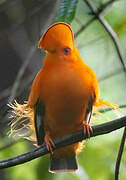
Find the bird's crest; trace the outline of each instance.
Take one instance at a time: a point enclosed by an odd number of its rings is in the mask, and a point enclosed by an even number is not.
[[[74,43],[74,38],[73,33],[71,27],[67,24],[63,22],[59,22],[57,23],[56,23],[49,27],[43,35],[40,40],[38,46],[40,48],[47,51],[52,51],[56,49],[58,47],[64,46],[73,49]]]

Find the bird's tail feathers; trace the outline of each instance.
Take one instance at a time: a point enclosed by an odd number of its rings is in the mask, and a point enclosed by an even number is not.
[[[70,156],[58,157],[52,155],[51,158],[50,168],[49,171],[53,173],[64,172],[75,172],[78,168],[76,157],[75,155]]]

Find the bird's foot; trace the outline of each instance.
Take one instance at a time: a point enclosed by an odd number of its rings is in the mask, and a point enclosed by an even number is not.
[[[53,147],[55,147],[55,145],[51,137],[50,136],[49,132],[47,132],[46,131],[44,140],[48,151],[50,151],[51,154],[53,154]]]
[[[93,133],[93,129],[92,128],[87,122],[83,122],[84,135],[85,134],[87,133],[88,135],[89,138],[90,136],[90,134]]]

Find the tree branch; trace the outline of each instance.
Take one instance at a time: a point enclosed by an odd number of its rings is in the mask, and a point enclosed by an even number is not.
[[[112,110],[111,108],[106,108],[104,109],[100,109],[99,111],[100,113],[104,113],[109,111],[113,111]],[[118,105],[118,106],[120,109],[125,108],[126,108],[126,104],[121,104],[123,105]]]
[[[21,94],[22,92],[23,90],[24,92],[24,88],[25,90],[27,86],[28,88],[32,82],[34,78],[34,73],[35,75],[34,71],[33,73],[26,77],[22,80],[20,82],[21,85],[19,89],[16,94],[16,97],[15,98]],[[12,86],[9,87],[5,89],[0,92],[0,101],[2,101],[4,99],[9,97],[12,89]]]
[[[83,31],[87,26],[88,28],[88,25],[92,23],[96,18],[96,16],[91,16],[93,17],[89,17],[91,18],[83,25],[81,27],[74,35],[75,40],[76,39],[78,35],[82,32],[83,32]]]
[[[35,46],[31,47],[31,49],[29,53],[27,58],[26,59],[23,63],[18,73],[15,81],[12,87],[11,94],[8,101],[12,103],[12,102],[15,98],[18,88],[20,84],[20,82],[27,67],[31,59],[31,58],[35,52],[36,48],[36,44]]]
[[[121,50],[121,47],[117,36],[113,29],[111,27],[101,14],[98,13],[98,10],[93,4],[90,0],[84,0],[84,1],[88,6],[91,10],[94,15],[96,16],[99,21],[103,26],[107,32],[110,36],[113,41],[114,44],[120,60],[123,67],[124,72],[126,73],[126,65],[124,56]]]
[[[0,161],[0,169],[6,168],[18,165],[27,162],[44,155],[49,153],[47,149],[45,144],[42,145],[42,146],[35,149],[33,151],[22,154],[15,157],[3,160]],[[100,135],[109,133],[125,126],[126,126],[126,116],[120,118],[109,122],[94,126],[92,126],[93,132],[90,137],[94,137]],[[78,131],[68,135],[55,139],[54,142],[56,146],[55,149],[56,149],[81,141],[88,138],[88,134],[84,134],[83,130],[79,130],[81,131]]]
[[[114,4],[114,2],[118,0],[109,0],[109,1],[103,4],[99,7],[95,13],[95,15],[93,11],[93,16],[83,25],[81,27],[75,34],[74,36],[76,39],[78,35],[82,32],[83,32],[83,31],[87,26],[88,28],[89,23],[90,25],[95,19],[96,21],[97,16],[101,14],[102,12],[103,14],[103,11],[107,8],[109,7],[107,6],[111,6],[113,2]]]
[[[118,180],[119,176],[119,170],[122,156],[125,143],[126,137],[126,127],[125,127],[122,138],[119,150],[116,163],[115,172],[115,180]]]
[[[112,5],[114,2],[118,1],[120,0],[110,0],[106,2],[101,5],[98,9],[98,11],[102,12],[102,11]]]

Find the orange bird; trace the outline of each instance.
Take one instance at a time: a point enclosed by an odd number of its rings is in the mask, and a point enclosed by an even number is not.
[[[44,142],[46,143],[47,149],[51,152],[50,156],[51,160],[50,171],[53,172],[69,171],[70,172],[77,170],[76,154],[80,152],[81,147],[81,143],[76,143],[76,144],[61,148],[56,150],[52,153],[54,144],[53,139],[76,131],[82,129],[90,135],[92,129],[89,125],[93,106],[101,106],[106,105],[111,106],[113,109],[115,106],[104,101],[99,99],[99,94],[98,81],[96,76],[93,70],[84,63],[79,54],[78,50],[74,44],[74,38],[73,33],[70,26],[63,22],[59,22],[49,27],[40,40],[38,47],[46,51],[46,55],[44,59],[44,66],[36,76],[33,83],[28,100],[26,104],[21,105],[16,102],[11,107],[13,108],[15,120],[13,121],[11,126],[12,132],[19,132],[18,127],[22,119],[28,117],[29,121],[28,125],[23,126],[28,127],[35,133],[27,138],[31,140],[36,141],[39,146]]]

